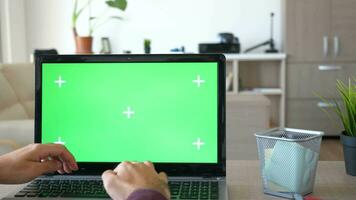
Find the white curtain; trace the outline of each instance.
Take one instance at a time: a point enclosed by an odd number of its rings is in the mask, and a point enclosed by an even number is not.
[[[1,38],[1,54],[2,62],[7,63],[23,63],[29,61],[29,57],[27,52],[26,31],[26,19],[25,17],[26,13],[25,0],[0,0],[0,14]]]
[[[3,61],[2,45],[2,36],[1,38],[2,34],[2,30],[0,25],[0,63],[4,62]],[[1,9],[0,11],[0,17],[1,15]]]

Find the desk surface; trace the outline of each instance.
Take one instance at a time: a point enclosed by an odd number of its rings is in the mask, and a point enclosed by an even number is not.
[[[315,185],[313,195],[322,199],[323,200],[347,200],[356,199],[356,177],[346,175],[343,161],[319,161]],[[280,198],[264,195],[262,191],[262,185],[259,170],[259,165],[258,161],[230,160],[227,163],[227,174],[229,199],[234,200],[236,199],[241,200],[265,200],[282,199]],[[4,197],[7,193],[20,187],[19,185],[0,185],[0,198]]]
[[[356,199],[356,177],[346,175],[343,161],[319,161],[315,183],[314,187],[313,196],[321,198],[323,200],[347,200]],[[280,199],[282,198],[273,197],[268,195],[264,195],[262,191],[262,184],[259,169],[259,161],[252,161],[234,160],[227,162],[227,168],[228,190],[230,199],[247,200],[269,200]]]

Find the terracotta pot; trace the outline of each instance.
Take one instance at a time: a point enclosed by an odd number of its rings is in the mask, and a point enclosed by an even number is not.
[[[89,36],[75,36],[76,52],[78,54],[91,54],[93,53],[92,48],[93,37]]]

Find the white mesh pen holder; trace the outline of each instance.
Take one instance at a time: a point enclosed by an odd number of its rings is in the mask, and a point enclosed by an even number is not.
[[[261,173],[263,183],[264,193],[276,196],[292,199],[303,196],[312,192],[314,183],[317,165],[319,157],[320,148],[323,132],[304,130],[285,128],[277,128],[262,132],[255,134],[257,142]]]

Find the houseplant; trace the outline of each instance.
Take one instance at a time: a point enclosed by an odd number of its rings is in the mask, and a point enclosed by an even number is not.
[[[117,19],[121,20],[123,18],[119,16],[115,16],[105,17],[106,12],[103,13],[103,15],[95,17],[91,16],[90,15],[88,19],[89,25],[89,32],[87,36],[82,36],[78,35],[77,28],[77,23],[78,19],[81,15],[85,9],[86,9],[91,5],[92,1],[93,0],[89,0],[81,7],[79,7],[78,0],[74,0],[74,6],[72,14],[72,29],[76,47],[76,53],[84,54],[88,54],[92,53],[93,32],[96,29],[107,22],[111,19]],[[105,2],[108,7],[122,11],[125,11],[127,6],[127,1],[125,0],[106,0]]]
[[[325,98],[321,97],[325,102],[331,105],[334,105],[334,110],[339,118],[341,119],[344,130],[341,134],[340,138],[343,145],[345,163],[346,173],[353,176],[356,176],[356,76],[351,79],[350,77],[348,85],[337,79],[337,90],[341,98],[341,103],[339,103],[335,100],[331,101],[326,100]]]
[[[149,39],[144,39],[144,51],[147,55],[148,54],[151,52],[151,40]]]

